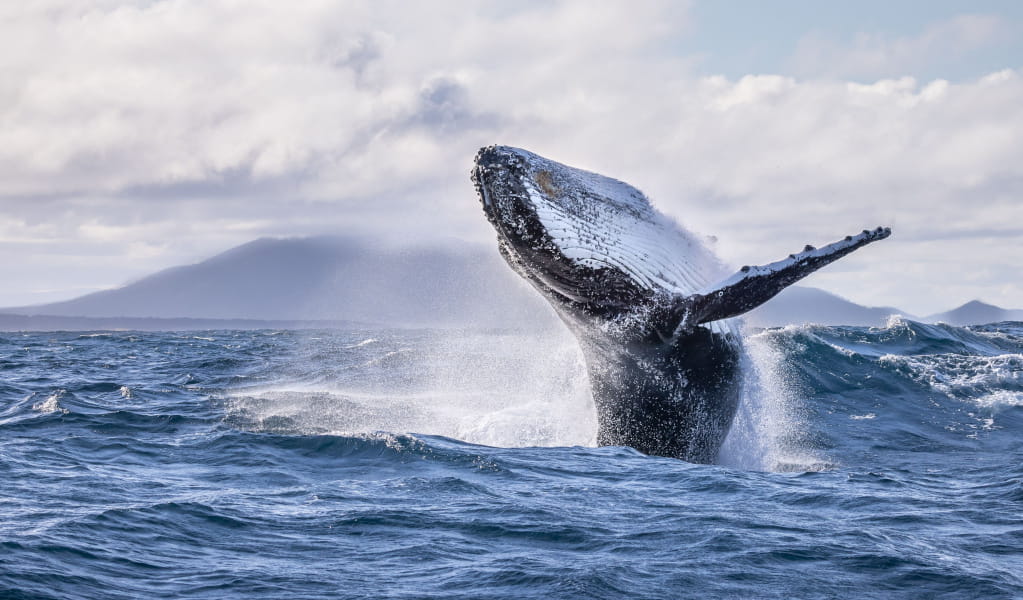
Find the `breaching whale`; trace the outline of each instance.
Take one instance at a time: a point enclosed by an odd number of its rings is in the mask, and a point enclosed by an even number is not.
[[[653,208],[644,194],[624,182],[561,164],[513,146],[489,146],[478,151],[471,177],[488,220],[497,231],[499,251],[510,266],[546,298],[579,341],[584,356],[598,419],[597,444],[629,446],[644,453],[704,463],[713,462],[735,416],[741,393],[742,329],[736,317],[762,304],[793,283],[862,246],[890,236],[889,228],[870,229],[818,249],[807,245],[803,251],[763,266],[745,266],[730,277],[705,243]]]

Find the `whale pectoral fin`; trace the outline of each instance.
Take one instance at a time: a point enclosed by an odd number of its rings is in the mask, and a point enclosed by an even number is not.
[[[780,261],[761,266],[743,267],[739,272],[704,292],[684,299],[676,308],[681,317],[679,322],[684,325],[695,325],[737,316],[755,308],[772,298],[785,288],[819,269],[869,243],[886,238],[890,235],[890,229],[879,227],[871,231],[865,230],[860,234],[846,238],[818,249],[808,246],[801,252]]]

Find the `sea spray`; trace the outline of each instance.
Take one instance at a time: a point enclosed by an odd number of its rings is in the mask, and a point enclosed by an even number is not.
[[[321,339],[310,340],[310,348],[297,351],[278,381],[234,390],[227,402],[230,422],[252,430],[299,434],[368,434],[381,431],[439,435],[479,444],[504,447],[596,445],[596,418],[582,355],[574,338],[560,327],[540,332],[423,331],[399,344],[392,336],[345,338],[333,344]],[[718,462],[737,468],[757,470],[815,470],[823,461],[801,442],[797,399],[784,364],[784,352],[776,347],[777,337],[769,332],[750,336],[744,361],[744,396],[739,411]]]
[[[828,465],[799,435],[806,425],[800,421],[798,392],[793,385],[785,363],[786,354],[777,344],[777,332],[767,331],[747,336],[743,361],[743,394],[737,414],[719,455],[719,463],[738,468],[768,471],[810,471],[824,468]]]
[[[595,441],[595,416],[580,352],[574,339],[562,330],[554,329],[540,333],[423,331],[416,334],[414,347],[396,342],[393,336],[341,342],[327,350],[322,341],[315,342],[316,351],[298,351],[285,371],[290,375],[269,383],[236,389],[227,401],[231,422],[248,429],[298,433],[364,434],[378,431],[409,432],[450,437],[473,443],[507,447],[593,445]]]

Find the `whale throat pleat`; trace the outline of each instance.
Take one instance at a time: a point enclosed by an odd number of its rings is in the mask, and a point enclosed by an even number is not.
[[[551,183],[547,190],[534,183],[527,184],[526,188],[537,216],[552,240],[566,259],[596,269],[613,267],[626,274],[642,288],[655,292],[686,295],[693,294],[724,274],[719,264],[693,235],[653,209],[644,195],[628,184],[599,175],[550,162],[537,168]]]

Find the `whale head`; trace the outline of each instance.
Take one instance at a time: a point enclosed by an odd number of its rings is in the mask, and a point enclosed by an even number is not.
[[[665,298],[692,294],[720,274],[720,265],[700,240],[654,209],[644,194],[625,182],[564,165],[521,149],[504,146],[488,146],[477,152],[472,177],[486,216],[497,231],[500,251],[511,266],[534,285],[556,308],[569,307],[593,316],[614,317]]]

